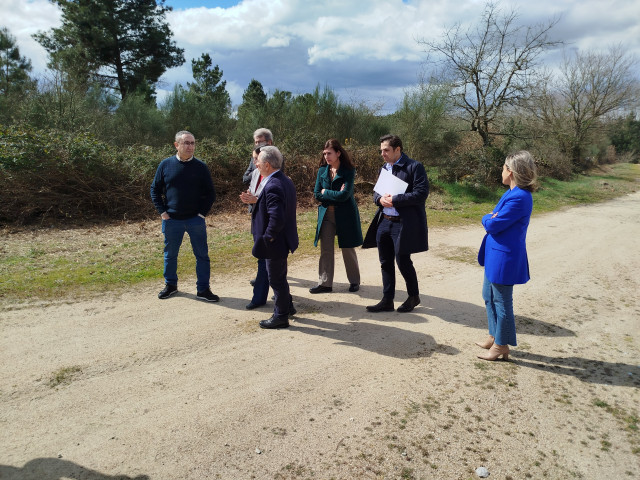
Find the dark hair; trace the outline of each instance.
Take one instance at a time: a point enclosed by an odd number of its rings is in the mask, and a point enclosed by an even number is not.
[[[355,168],[351,160],[349,155],[337,139],[331,138],[325,142],[323,150],[330,148],[334,150],[335,152],[339,152],[340,164],[342,166],[344,165],[346,168],[351,170]],[[320,166],[328,165],[324,157],[324,154],[322,154],[319,164]]]
[[[381,137],[380,138],[380,143],[387,142],[394,150],[399,147],[403,152],[403,147],[401,139],[398,136],[390,134],[388,134]]]
[[[253,151],[257,155],[259,155],[262,147],[260,146],[256,147]]]

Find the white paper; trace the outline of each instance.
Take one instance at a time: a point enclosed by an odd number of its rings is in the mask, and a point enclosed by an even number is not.
[[[382,168],[376,184],[374,187],[374,191],[383,196],[386,194],[395,195],[405,193],[408,186],[408,183],[400,179],[384,168]]]

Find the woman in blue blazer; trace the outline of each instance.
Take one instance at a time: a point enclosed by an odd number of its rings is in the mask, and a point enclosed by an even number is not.
[[[535,161],[528,151],[520,151],[507,157],[502,172],[502,183],[509,186],[492,212],[482,217],[482,223],[486,231],[478,256],[478,264],[485,267],[482,293],[487,312],[489,336],[485,342],[478,342],[477,345],[489,350],[487,354],[477,356],[484,360],[508,359],[509,345],[517,346],[512,298],[513,284],[525,284],[530,279],[526,243],[526,236],[533,205],[532,196],[537,176]]]

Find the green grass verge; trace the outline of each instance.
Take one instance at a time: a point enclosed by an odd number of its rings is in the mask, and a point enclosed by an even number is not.
[[[158,222],[149,221],[138,224],[67,230],[45,229],[29,232],[3,233],[0,239],[0,302],[6,306],[25,300],[76,299],[108,291],[127,288],[137,283],[152,280],[162,284],[162,236]],[[640,165],[630,164],[617,164],[602,168],[567,182],[545,179],[541,182],[541,189],[534,194],[534,215],[576,205],[605,201],[637,190],[639,185]],[[503,192],[503,188],[491,189],[460,184],[434,184],[427,203],[429,228],[479,223],[480,217],[491,210]],[[236,217],[231,222],[217,217],[208,231],[212,266],[212,282],[215,288],[216,277],[235,271],[250,278],[256,267],[256,260],[250,254],[252,242],[249,232],[249,217]],[[312,246],[316,227],[316,209],[299,212],[298,223],[300,246],[294,257],[318,256],[320,251]],[[193,278],[195,269],[194,259],[186,236],[178,261],[180,278]],[[365,232],[376,208],[365,200],[359,208]]]

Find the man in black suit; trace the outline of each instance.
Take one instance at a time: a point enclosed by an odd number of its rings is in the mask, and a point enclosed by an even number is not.
[[[383,285],[383,298],[378,304],[366,307],[369,312],[393,311],[396,281],[394,259],[406,283],[408,298],[396,311],[401,312],[411,312],[420,302],[417,275],[411,259],[411,254],[428,250],[428,235],[425,205],[429,190],[429,182],[423,165],[404,154],[401,139],[394,135],[386,135],[380,138],[381,146],[380,152],[385,162],[383,167],[408,184],[405,193],[395,195],[374,193],[374,203],[379,206],[379,210],[366,235],[363,248],[377,246],[381,265]]]
[[[282,156],[279,150],[273,146],[264,146],[261,150],[255,163],[262,176],[262,191],[259,195],[252,212],[252,233],[254,238],[253,257],[266,259],[266,264],[270,287],[274,290],[275,299],[274,311],[271,319],[260,321],[260,327],[270,329],[285,328],[289,326],[288,316],[295,313],[287,280],[287,259],[289,252],[293,253],[299,245],[296,218],[296,193],[293,181],[281,172]]]

